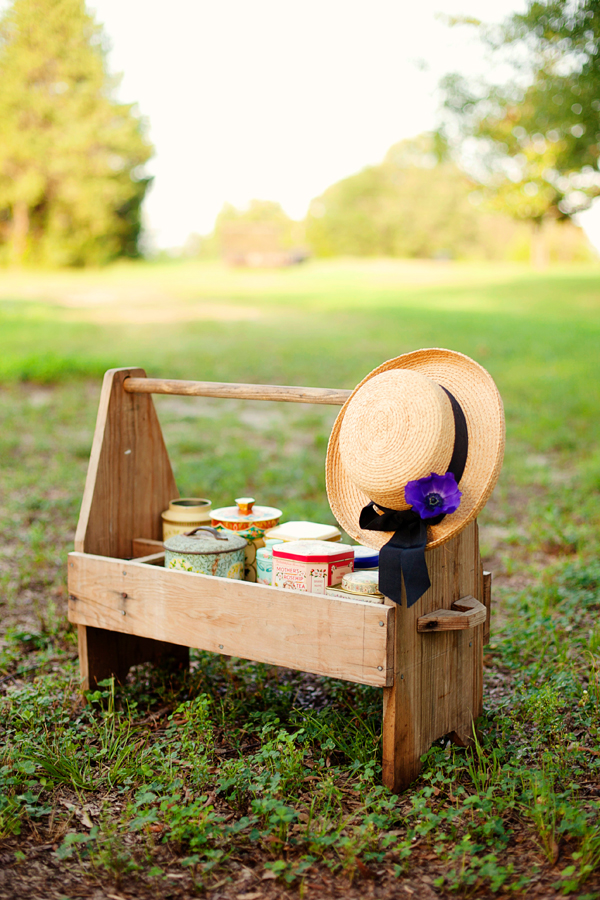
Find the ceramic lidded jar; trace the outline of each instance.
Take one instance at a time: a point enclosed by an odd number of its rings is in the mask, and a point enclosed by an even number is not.
[[[264,546],[264,535],[266,530],[275,527],[278,523],[283,511],[273,507],[255,506],[255,498],[245,497],[235,499],[236,506],[220,508],[212,511],[211,516],[211,524],[237,533],[248,541],[245,556],[245,581],[257,582],[256,553],[259,548]]]
[[[241,580],[243,579],[244,571],[246,539],[237,534],[231,533],[207,526],[201,526],[189,532],[172,536],[165,543],[165,567],[190,572]]]
[[[164,542],[173,535],[188,532],[194,528],[203,525],[209,525],[211,516],[211,501],[204,498],[179,498],[169,502],[169,508],[161,514]]]

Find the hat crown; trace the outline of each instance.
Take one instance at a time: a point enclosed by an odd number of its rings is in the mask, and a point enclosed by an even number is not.
[[[373,376],[356,391],[345,413],[339,434],[339,452],[349,477],[376,504],[398,510],[408,508],[403,492],[407,482],[428,476],[432,471],[443,475],[447,470],[454,449],[455,432],[454,417],[450,400],[442,387],[430,378],[418,372],[405,369],[394,369]]]

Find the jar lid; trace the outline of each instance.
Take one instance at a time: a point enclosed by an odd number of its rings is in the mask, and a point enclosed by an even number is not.
[[[378,567],[379,563],[379,552],[378,550],[360,545],[353,546],[355,561],[355,569],[365,569]]]
[[[341,532],[337,527],[308,521],[290,521],[279,525],[266,532],[266,537],[271,538],[276,538],[288,542],[300,540],[314,540],[337,541],[341,540]]]
[[[216,529],[209,526],[200,526],[189,532],[175,535],[167,539],[164,544],[166,550],[180,553],[205,555],[231,552],[245,547],[247,543],[246,539],[232,531]]]
[[[193,511],[210,509],[211,505],[211,501],[205,498],[177,498],[169,502],[169,510],[186,510]]]
[[[210,519],[211,501],[204,498],[178,498],[170,501],[168,509],[162,512],[161,516],[163,520],[170,524],[189,525],[190,530],[195,525],[205,521],[208,523]]]
[[[360,571],[344,574],[342,580],[342,589],[358,594],[380,595],[377,572]]]
[[[353,559],[352,546],[334,542],[312,540],[314,541],[305,541],[285,542],[273,547],[274,558],[281,559],[290,559],[315,562],[325,561],[330,562],[336,562],[340,561],[349,562]]]
[[[225,507],[213,510],[211,514],[212,519],[217,519],[223,522],[242,523],[253,523],[263,521],[268,521],[279,518],[282,514],[281,510],[273,507],[261,506],[255,506],[255,498],[247,497],[235,499],[236,506]]]

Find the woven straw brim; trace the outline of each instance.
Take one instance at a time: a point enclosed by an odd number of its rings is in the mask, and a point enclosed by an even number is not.
[[[489,498],[497,482],[502,465],[505,439],[504,413],[501,397],[490,375],[475,361],[460,353],[443,349],[425,349],[406,354],[386,362],[371,372],[355,389],[342,408],[334,424],[328,445],[326,465],[326,485],[329,502],[334,516],[347,533],[359,543],[379,549],[391,538],[391,533],[360,530],[358,523],[361,510],[371,499],[353,483],[344,467],[339,449],[339,435],[344,416],[356,393],[368,380],[381,373],[394,369],[409,369],[421,373],[447,389],[454,395],[462,408],[466,418],[469,438],[467,461],[459,486],[462,493],[461,504],[455,512],[446,516],[438,525],[429,526],[427,549],[433,549],[460,533],[480,512]]]

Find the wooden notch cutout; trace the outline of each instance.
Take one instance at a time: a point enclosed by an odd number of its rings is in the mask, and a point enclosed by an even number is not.
[[[431,632],[463,630],[486,623],[487,615],[486,607],[472,596],[467,596],[454,602],[451,609],[437,609],[417,619],[417,632]]]

